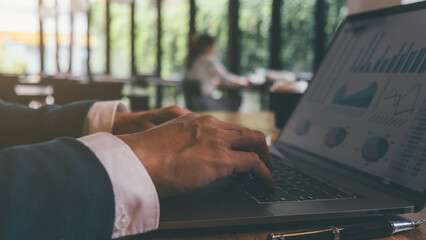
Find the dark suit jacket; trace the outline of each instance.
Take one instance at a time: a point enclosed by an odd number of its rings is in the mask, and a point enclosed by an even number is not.
[[[9,104],[0,101],[0,231],[0,239],[111,239],[114,219],[114,196],[111,182],[106,171],[94,154],[84,145],[73,138],[81,136],[84,122],[87,113],[93,102],[81,102],[63,106],[50,106],[37,110],[30,109],[24,106]],[[71,136],[58,138],[60,136]]]

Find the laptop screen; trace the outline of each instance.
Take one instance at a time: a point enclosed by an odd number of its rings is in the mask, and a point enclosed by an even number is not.
[[[292,115],[278,141],[327,158],[422,193],[426,185],[426,32],[423,25],[426,21],[426,9],[360,20],[351,20],[344,23],[327,53],[310,86]]]

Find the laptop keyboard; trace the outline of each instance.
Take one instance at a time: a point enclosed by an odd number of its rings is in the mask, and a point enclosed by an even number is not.
[[[281,162],[274,163],[274,168],[272,172],[273,177],[277,186],[274,191],[268,191],[251,176],[237,174],[232,176],[233,181],[255,199],[258,203],[267,203],[287,201],[302,201],[315,200],[338,199],[346,199],[363,198],[361,194],[339,185],[328,181],[324,179],[320,179],[306,174],[280,161]]]

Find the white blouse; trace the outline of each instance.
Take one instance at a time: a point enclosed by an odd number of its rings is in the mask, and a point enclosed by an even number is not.
[[[202,93],[206,96],[211,94],[216,88],[222,85],[227,86],[231,85],[232,82],[240,83],[244,81],[242,77],[236,75],[229,72],[216,57],[209,55],[205,54],[197,58],[194,62],[189,70],[187,69],[185,73],[185,79],[191,81],[199,81],[202,83],[201,86]]]

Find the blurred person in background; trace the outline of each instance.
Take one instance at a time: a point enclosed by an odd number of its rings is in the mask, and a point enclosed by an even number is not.
[[[237,91],[229,90],[225,96],[221,97],[216,95],[218,88],[236,88],[248,86],[249,82],[247,78],[236,75],[228,71],[218,59],[214,42],[214,38],[208,35],[200,35],[193,38],[191,42],[185,70],[184,89],[185,96],[188,107],[192,110],[228,110],[237,111],[241,103],[241,97]]]

